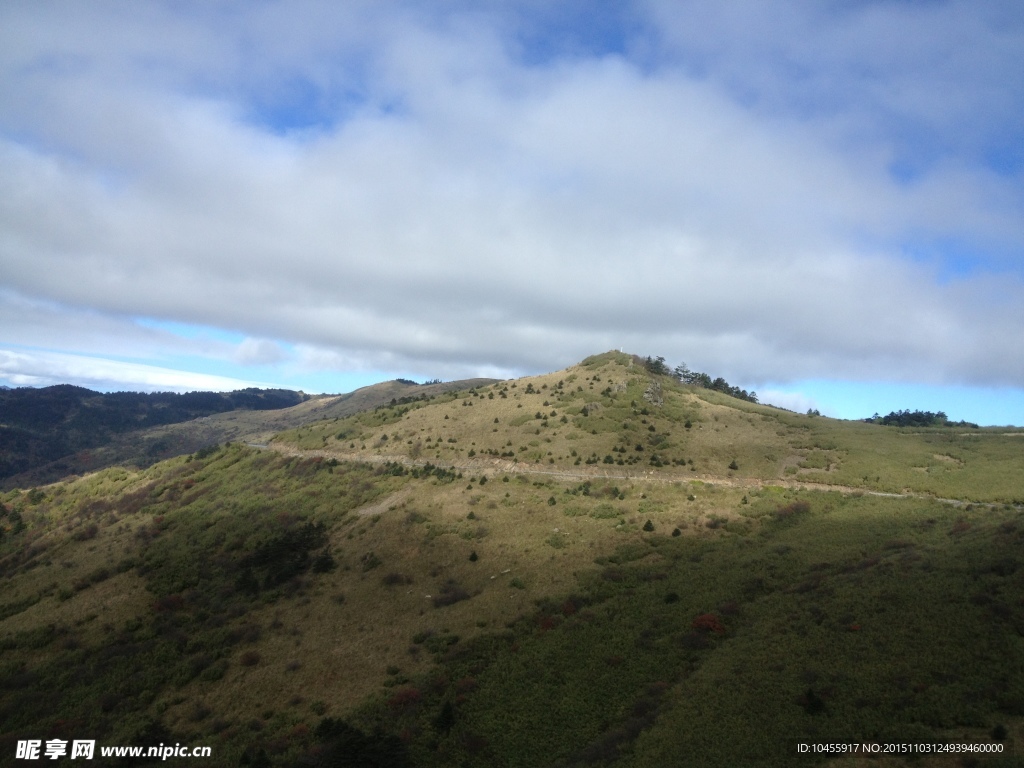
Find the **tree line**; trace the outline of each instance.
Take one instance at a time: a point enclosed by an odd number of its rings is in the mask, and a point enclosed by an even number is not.
[[[177,423],[232,410],[273,410],[294,406],[309,398],[304,393],[287,390],[250,388],[227,393],[199,391],[180,394],[169,392],[148,393],[132,392],[102,393],[71,385],[57,385],[43,388],[26,387],[0,390],[0,480],[79,451],[95,448],[109,443],[115,435],[130,431]]]
[[[653,357],[649,356],[645,358],[644,365],[647,371],[652,374],[670,376],[682,383],[713,390],[753,403],[758,403],[756,392],[747,390],[731,385],[722,377],[713,378],[705,372],[691,371],[684,362],[670,370],[663,356]]]
[[[891,412],[883,417],[876,413],[864,421],[888,426],[909,427],[931,427],[940,426],[975,428],[979,428],[977,424],[965,421],[952,422],[948,419],[947,414],[941,411],[935,412],[916,410],[900,410]]]

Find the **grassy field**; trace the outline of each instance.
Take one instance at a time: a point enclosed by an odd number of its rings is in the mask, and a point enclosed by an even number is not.
[[[799,415],[652,378],[628,356],[609,353],[554,374],[412,399],[280,433],[267,449],[234,444],[136,470],[117,469],[3,496],[0,549],[0,764],[23,738],[96,738],[106,744],[209,743],[221,765],[614,766],[827,764],[825,756],[797,758],[797,742],[967,742],[1001,747],[1003,756],[983,765],[1018,765],[1024,720],[1024,521],[1020,519],[1024,480],[1019,433],[1005,430],[905,430]],[[884,765],[970,765],[974,755],[891,760]]]

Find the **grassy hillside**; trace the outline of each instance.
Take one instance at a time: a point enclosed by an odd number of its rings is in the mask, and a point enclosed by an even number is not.
[[[627,357],[610,353],[559,373],[403,402],[282,433],[263,449],[236,444],[166,461],[144,470],[109,469],[87,477],[3,496],[0,548],[0,755],[12,755],[17,738],[96,738],[107,744],[210,744],[218,765],[596,766],[793,765],[798,741],[967,742],[1002,746],[1002,765],[1014,765],[1024,733],[1024,522],[1012,502],[1024,495],[1018,437],[983,430],[971,441],[954,432],[910,432],[801,416],[650,378]],[[913,765],[966,765],[961,756],[917,759]]]
[[[229,441],[256,442],[267,440],[276,432],[327,418],[343,417],[382,405],[397,397],[424,397],[493,382],[483,379],[420,385],[403,381],[384,382],[341,395],[313,396],[284,391],[244,391],[225,396],[218,393],[191,393],[207,410],[162,407],[160,399],[190,397],[168,394],[117,393],[106,395],[72,387],[53,387],[47,389],[72,393],[56,406],[47,403],[40,413],[23,413],[22,424],[9,424],[0,431],[0,438],[8,439],[6,474],[0,472],[4,488],[21,488],[53,482],[71,475],[92,472],[111,466],[146,467],[158,461]],[[48,433],[45,451],[34,450],[2,430],[9,428],[20,434]],[[48,390],[11,390],[4,394],[21,393],[21,397],[47,402]],[[97,409],[106,420],[116,422],[117,428],[83,426],[90,418],[95,422]],[[0,413],[10,422],[16,409],[8,402],[0,402]],[[161,406],[155,415],[151,401]]]
[[[343,420],[331,420],[277,436],[274,443],[361,460],[439,461],[481,471],[514,469],[637,478],[651,475],[663,480],[717,478],[739,485],[775,482],[840,486],[885,493],[909,493],[980,502],[1024,504],[1024,430],[941,428],[906,429],[802,415],[739,400],[713,391],[681,385],[668,377],[651,377],[632,356],[607,352],[562,372],[481,387],[429,401],[402,402]]]

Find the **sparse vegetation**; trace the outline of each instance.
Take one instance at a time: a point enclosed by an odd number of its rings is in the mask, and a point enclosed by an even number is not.
[[[704,765],[790,765],[796,741],[996,741],[1016,750],[1024,714],[1021,510],[1024,475],[1017,431],[934,427],[914,432],[790,413],[676,380],[615,352],[555,374],[391,404],[281,433],[266,450],[228,443],[203,456],[173,458],[142,471],[120,469],[0,495],[0,679],[0,749],[37,732],[64,738],[86,730],[109,743],[216,743],[222,762],[288,766],[349,761],[410,766],[563,765],[662,766],[696,754]],[[661,377],[660,404],[644,398],[652,375]]]

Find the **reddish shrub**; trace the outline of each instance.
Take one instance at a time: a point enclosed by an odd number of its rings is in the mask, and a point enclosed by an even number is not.
[[[179,594],[171,594],[157,599],[154,604],[154,610],[161,613],[179,610],[184,607],[185,602],[183,596]]]
[[[697,616],[692,623],[692,628],[696,631],[706,633],[725,634],[725,628],[718,617],[714,614],[708,613]]]
[[[96,524],[91,524],[76,532],[73,536],[74,539],[78,541],[84,541],[92,539],[97,536],[99,529]]]
[[[971,524],[968,520],[960,519],[955,522],[948,535],[957,536],[961,535],[971,529]]]
[[[478,688],[478,683],[475,678],[466,676],[455,682],[455,690],[460,694],[465,694],[470,693]]]
[[[244,666],[255,666],[260,662],[261,658],[260,654],[256,651],[252,650],[248,650],[241,655],[240,662]]]
[[[543,615],[538,620],[538,627],[543,632],[549,631],[555,629],[558,625],[559,621],[557,617],[549,615]]]
[[[802,514],[810,511],[810,504],[805,501],[796,501],[787,505],[778,507],[775,513],[776,519],[785,519],[797,514]]]
[[[415,688],[405,688],[394,693],[387,701],[388,706],[393,710],[398,711],[407,709],[419,703],[422,697],[421,692]]]
[[[567,617],[571,616],[577,612],[577,608],[572,600],[566,600],[561,607],[561,611],[563,616]]]
[[[151,501],[150,494],[156,486],[156,482],[151,482],[133,492],[122,495],[117,501],[117,508],[120,513],[126,515],[132,515],[137,513]]]

